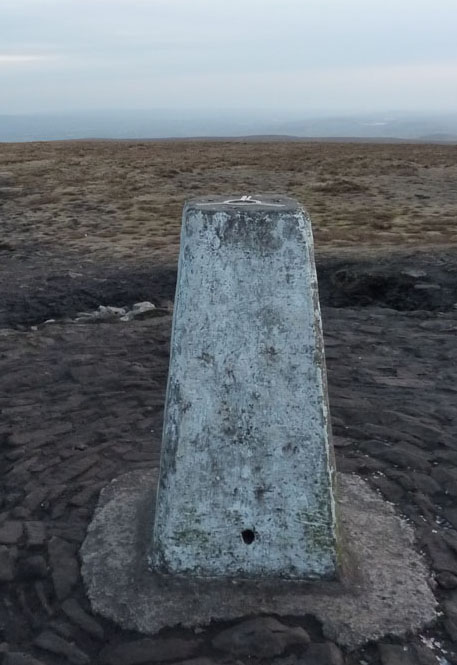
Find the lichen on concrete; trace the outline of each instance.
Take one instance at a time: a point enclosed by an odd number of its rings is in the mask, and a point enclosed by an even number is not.
[[[254,203],[205,199],[188,203],[184,209],[178,279],[173,326],[158,501],[151,554],[152,565],[163,572],[206,576],[280,577],[294,579],[324,579],[338,576],[337,542],[333,492],[333,457],[330,438],[324,354],[310,218],[301,206],[288,198],[266,198]]]

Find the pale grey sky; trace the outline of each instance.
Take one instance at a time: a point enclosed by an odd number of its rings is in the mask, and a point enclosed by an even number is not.
[[[207,110],[225,108],[260,108],[276,110],[380,111],[387,110],[457,110],[457,0],[0,0],[0,113],[20,113],[102,109],[199,108]]]

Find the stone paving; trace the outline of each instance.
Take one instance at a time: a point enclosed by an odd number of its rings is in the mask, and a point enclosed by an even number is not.
[[[338,470],[362,475],[415,524],[418,545],[432,565],[443,612],[440,622],[421,636],[409,636],[404,641],[386,640],[349,655],[327,640],[313,617],[280,619],[252,617],[248,623],[213,625],[206,629],[166,631],[154,639],[123,631],[91,613],[80,575],[79,549],[101,488],[120,473],[158,465],[171,319],[169,315],[142,321],[86,324],[76,323],[37,325],[36,330],[0,328],[1,421],[0,426],[2,484],[0,494],[0,655],[6,665],[106,663],[112,665],[187,661],[188,665],[253,662],[315,665],[406,665],[457,662],[457,529],[457,311],[402,311],[372,306],[366,307],[324,307],[323,314],[333,427]]]

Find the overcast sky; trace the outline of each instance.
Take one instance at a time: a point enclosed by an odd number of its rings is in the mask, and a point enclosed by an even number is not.
[[[200,108],[208,110],[225,108],[248,109],[353,111],[390,110],[457,110],[457,0],[0,0],[0,113],[101,109]]]

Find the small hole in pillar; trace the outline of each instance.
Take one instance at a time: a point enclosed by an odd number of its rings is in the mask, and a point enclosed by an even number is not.
[[[241,534],[243,539],[244,543],[249,545],[252,544],[255,539],[255,535],[253,530],[249,529],[245,529],[247,530],[243,530]]]

